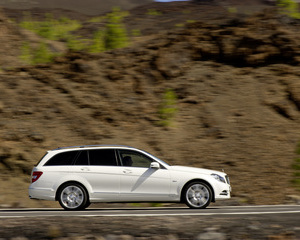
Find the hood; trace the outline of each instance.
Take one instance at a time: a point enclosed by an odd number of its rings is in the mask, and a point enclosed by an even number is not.
[[[218,171],[208,169],[192,167],[180,166],[171,166],[170,168],[175,171],[187,172],[194,173],[198,173],[205,174],[209,175],[214,173],[217,174],[222,175],[220,176],[225,176],[226,174],[226,173]]]

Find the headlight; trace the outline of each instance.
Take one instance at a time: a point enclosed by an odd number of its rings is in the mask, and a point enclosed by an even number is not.
[[[225,179],[221,176],[217,174],[211,174],[211,176],[215,178],[217,180],[221,182],[226,183]]]

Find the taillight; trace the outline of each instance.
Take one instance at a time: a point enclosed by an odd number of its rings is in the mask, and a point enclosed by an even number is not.
[[[39,179],[43,173],[44,172],[38,171],[36,171],[32,173],[31,183],[32,182],[33,183]]]

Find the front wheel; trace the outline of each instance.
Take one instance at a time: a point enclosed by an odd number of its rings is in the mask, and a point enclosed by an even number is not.
[[[202,182],[192,182],[186,186],[183,194],[184,200],[187,206],[198,209],[206,208],[210,203],[212,199],[212,191],[210,187],[206,184]]]
[[[76,183],[68,183],[64,185],[63,185],[59,193],[59,199],[58,199],[61,206],[66,210],[81,210],[86,208],[89,204],[88,195],[84,187]]]

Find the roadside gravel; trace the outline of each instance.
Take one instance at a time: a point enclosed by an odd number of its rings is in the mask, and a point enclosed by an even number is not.
[[[113,240],[117,239],[124,240],[136,240],[151,239],[155,240],[166,239],[174,240],[185,239],[209,240],[210,239],[218,240],[233,239],[233,240],[244,239],[293,240],[300,239],[299,214],[283,214],[277,215],[272,214],[268,215],[238,216],[230,216],[218,217],[208,216],[160,217],[64,217],[0,219],[0,240],[21,240],[50,239],[69,240],[90,239]]]

